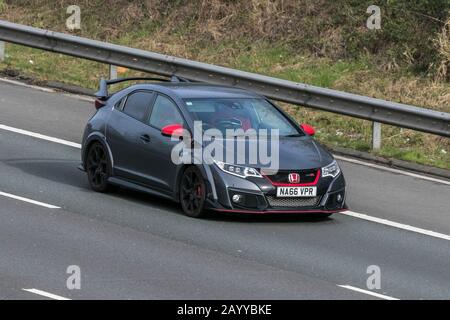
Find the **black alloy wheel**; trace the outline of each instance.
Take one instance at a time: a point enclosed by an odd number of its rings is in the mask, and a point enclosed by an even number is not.
[[[194,166],[190,166],[184,171],[180,180],[180,187],[179,189],[180,201],[183,211],[187,216],[194,217],[198,218],[204,215],[204,207],[206,192],[206,186],[203,178],[201,173],[198,168]]]
[[[109,159],[105,149],[102,144],[97,142],[90,146],[86,159],[86,169],[89,182],[90,185],[93,190],[99,192],[105,192],[109,190],[109,185],[107,181],[110,175],[110,170]]]

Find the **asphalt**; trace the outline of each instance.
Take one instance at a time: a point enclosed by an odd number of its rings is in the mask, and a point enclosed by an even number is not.
[[[450,245],[446,240],[340,214],[318,221],[299,216],[244,217],[215,214],[204,220],[193,219],[183,216],[177,206],[169,201],[122,189],[110,194],[97,194],[89,189],[85,175],[76,168],[79,163],[80,149],[0,129],[0,191],[54,205],[61,209],[51,209],[6,197],[0,196],[0,299],[28,299],[45,298],[21,289],[34,288],[72,299],[373,299],[370,295],[342,288],[337,285],[348,285],[367,290],[367,266],[376,265],[381,268],[381,289],[374,292],[401,299],[450,299]],[[339,161],[349,184],[348,202],[352,211],[450,235],[450,186],[343,161]],[[92,103],[59,93],[50,93],[8,84],[0,83],[0,124],[9,126],[79,143],[85,123],[94,112]],[[81,290],[69,290],[66,286],[68,265],[78,265],[81,270]]]

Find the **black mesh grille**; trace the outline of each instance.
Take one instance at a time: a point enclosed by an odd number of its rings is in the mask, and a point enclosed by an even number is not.
[[[289,177],[288,177],[290,173],[298,173],[300,177],[300,182],[298,182],[302,184],[305,183],[310,183],[314,182],[318,173],[318,169],[308,169],[306,170],[281,170],[277,172],[277,174],[272,175],[268,175],[268,177],[273,183],[277,183],[290,184]]]
[[[307,198],[278,198],[274,196],[270,195],[266,196],[268,202],[271,207],[304,207],[317,206],[320,200],[320,196]]]

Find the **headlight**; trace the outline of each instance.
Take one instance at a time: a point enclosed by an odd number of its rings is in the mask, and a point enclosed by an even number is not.
[[[334,160],[332,163],[327,166],[322,168],[322,177],[325,177],[330,176],[334,178],[335,177],[340,173],[340,169],[336,161]]]
[[[243,178],[250,177],[262,177],[260,173],[254,168],[243,166],[228,164],[221,161],[218,161],[214,160],[214,163],[223,171],[230,174],[238,176]]]

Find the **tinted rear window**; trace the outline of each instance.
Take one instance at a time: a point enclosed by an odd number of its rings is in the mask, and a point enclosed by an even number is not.
[[[153,93],[144,91],[139,91],[129,95],[125,104],[123,111],[126,114],[140,121],[145,121],[145,116],[153,95]]]

